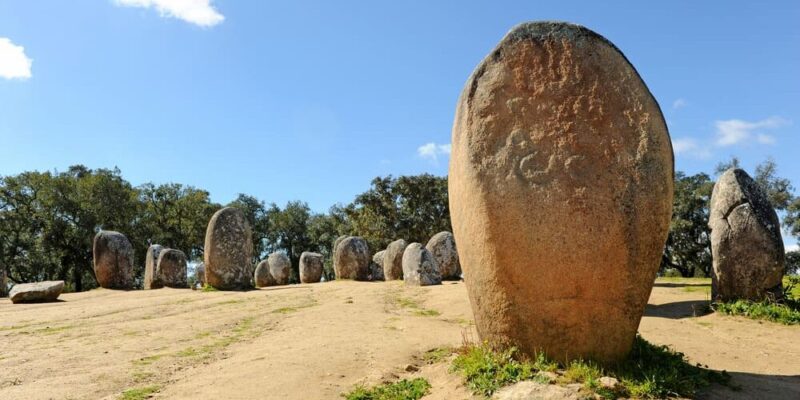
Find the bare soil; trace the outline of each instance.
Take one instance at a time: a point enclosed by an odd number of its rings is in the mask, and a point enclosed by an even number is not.
[[[374,283],[338,281],[329,283],[285,286],[244,292],[207,292],[173,289],[128,292],[104,290],[62,295],[58,303],[12,305],[8,299],[0,299],[0,399],[118,399],[125,390],[149,388],[157,399],[336,399],[355,386],[422,375],[434,386],[427,399],[473,399],[446,363],[426,364],[422,358],[429,349],[462,344],[464,339],[476,339],[464,283],[450,282],[435,287],[411,288],[396,282]],[[741,391],[715,386],[701,396],[712,399],[800,399],[800,327],[711,314],[694,318],[693,309],[700,310],[708,298],[706,281],[661,281],[656,283],[639,330],[647,340],[684,352],[691,361],[730,372]]]

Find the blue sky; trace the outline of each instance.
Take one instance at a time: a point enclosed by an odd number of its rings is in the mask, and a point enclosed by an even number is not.
[[[458,94],[473,68],[514,24],[530,20],[564,20],[583,24],[612,40],[632,61],[662,106],[676,149],[676,168],[687,172],[712,171],[715,164],[736,154],[748,170],[768,156],[778,161],[779,172],[800,186],[800,161],[798,157],[800,109],[800,1],[771,2],[768,7],[745,1],[616,2],[610,7],[595,2],[341,1],[125,0],[35,1],[0,0],[0,176],[28,170],[62,170],[78,162],[93,168],[118,166],[132,184],[178,182],[208,189],[215,201],[226,203],[242,192],[279,204],[299,198],[320,212],[365,190],[374,176],[423,173],[446,174],[452,121]]]

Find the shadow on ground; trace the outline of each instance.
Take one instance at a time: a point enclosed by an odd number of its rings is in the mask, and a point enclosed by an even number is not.
[[[707,300],[690,300],[657,305],[647,304],[644,315],[650,317],[655,317],[675,319],[680,319],[690,317],[702,316],[708,313],[710,302]]]
[[[686,282],[682,283],[662,282],[655,282],[654,287],[672,288],[689,287],[711,287],[710,283],[694,283]]]
[[[698,394],[697,399],[719,400],[723,399],[738,400],[749,400],[753,399],[766,400],[800,399],[800,375],[789,376],[771,375],[762,375],[749,373],[735,372],[728,372],[732,377],[731,384],[733,388],[718,385],[714,385],[708,389]]]

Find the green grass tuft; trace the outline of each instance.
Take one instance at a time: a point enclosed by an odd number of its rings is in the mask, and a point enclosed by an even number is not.
[[[125,390],[120,397],[121,400],[144,400],[149,398],[160,390],[160,387],[156,385],[139,388]]]
[[[403,380],[393,383],[389,383],[376,386],[372,388],[368,388],[361,386],[357,387],[352,391],[342,395],[346,400],[417,400],[421,398],[429,392],[431,386],[427,380],[423,378],[416,378],[412,380]]]
[[[767,320],[788,325],[800,324],[800,302],[793,299],[787,299],[782,304],[767,300],[759,302],[755,302],[746,300],[738,300],[730,302],[725,302],[713,303],[712,308],[717,312],[728,315],[743,316],[753,319],[762,320]]]
[[[672,351],[668,347],[654,345],[637,336],[630,354],[626,360],[615,366],[606,369],[591,361],[575,360],[565,366],[561,366],[539,353],[534,360],[525,360],[514,347],[501,351],[492,350],[488,345],[464,347],[453,362],[452,370],[461,374],[469,388],[476,394],[490,396],[501,387],[524,380],[533,379],[540,381],[547,381],[541,375],[537,376],[540,371],[557,372],[559,376],[557,382],[561,384],[581,383],[585,389],[605,398],[629,397],[638,398],[661,398],[678,396],[693,397],[698,390],[712,383],[729,384],[730,377],[727,373],[714,371],[689,364],[682,353]],[[598,381],[603,375],[619,379],[620,386],[612,390],[600,386]]]
[[[437,363],[445,359],[455,352],[454,348],[448,347],[443,347],[441,348],[435,348],[428,351],[424,353],[422,357],[423,361],[428,364],[432,364]]]
[[[220,290],[212,286],[208,284],[205,284],[202,289],[202,292],[216,292]]]

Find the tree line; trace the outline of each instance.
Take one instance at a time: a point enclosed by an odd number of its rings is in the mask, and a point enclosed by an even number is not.
[[[334,278],[330,261],[333,243],[340,235],[358,235],[364,237],[372,249],[383,248],[395,238],[424,242],[437,232],[450,229],[446,178],[427,175],[374,178],[370,188],[346,205],[336,204],[326,213],[314,213],[304,201],[291,201],[282,207],[246,194],[239,194],[235,200],[225,205],[212,202],[208,191],[175,183],[156,185],[148,183],[135,187],[123,178],[120,169],[91,169],[78,164],[63,172],[24,172],[17,175],[0,177],[0,271],[4,271],[12,284],[45,280],[65,280],[67,291],[82,291],[97,287],[92,265],[92,244],[94,236],[99,230],[114,230],[124,233],[134,246],[138,287],[142,285],[145,252],[151,243],[184,251],[191,261],[202,261],[206,226],[212,215],[224,205],[243,209],[253,229],[254,264],[276,250],[287,254],[292,261],[294,282],[298,280],[299,257],[303,251],[321,252],[326,258],[325,278],[329,280]]]
[[[64,280],[69,291],[82,291],[97,287],[92,266],[92,240],[98,230],[117,230],[127,235],[135,249],[137,283],[141,286],[145,251],[151,243],[184,251],[191,260],[202,261],[206,225],[213,214],[224,205],[243,209],[253,229],[254,264],[276,250],[289,255],[293,269],[293,281],[297,281],[299,257],[303,251],[321,252],[326,258],[325,279],[334,279],[331,263],[332,245],[338,236],[357,235],[365,238],[373,251],[384,248],[390,242],[398,238],[424,243],[437,232],[451,230],[446,177],[424,175],[374,178],[367,191],[358,195],[348,205],[338,204],[323,213],[313,212],[304,201],[291,201],[282,206],[240,193],[235,200],[225,205],[212,202],[208,191],[175,183],[156,185],[148,183],[135,187],[123,178],[120,169],[91,169],[78,164],[63,172],[24,172],[17,175],[0,177],[0,271],[5,271],[11,283],[51,280]],[[709,202],[714,183],[710,175],[703,173],[692,175],[676,172],[673,216],[661,263],[661,272],[688,276],[708,276],[711,269],[710,233],[708,226]],[[757,166],[753,177],[783,217],[784,229],[792,235],[800,237],[800,200],[789,180],[778,176],[775,161],[767,160]],[[787,270],[795,272],[800,264],[800,253],[792,252],[787,255]],[[718,166],[715,175],[740,163],[735,158]]]

